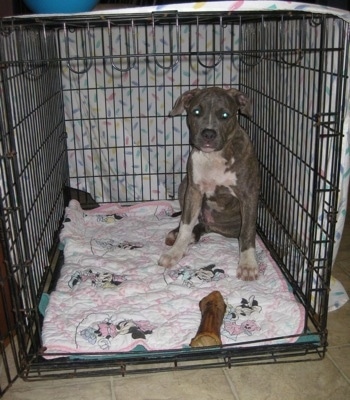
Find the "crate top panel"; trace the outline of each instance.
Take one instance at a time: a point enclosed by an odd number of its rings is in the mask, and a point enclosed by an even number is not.
[[[33,14],[21,16],[7,17],[0,20],[0,30],[30,25],[42,25],[55,27],[61,27],[64,22],[77,24],[79,26],[90,24],[94,26],[105,25],[107,21],[112,21],[116,23],[129,23],[131,19],[136,25],[138,21],[144,23],[147,19],[150,23],[163,24],[177,23],[178,19],[185,20],[189,23],[194,22],[199,18],[201,23],[209,22],[214,20],[219,17],[232,21],[252,20],[264,16],[271,19],[275,14],[283,14],[290,18],[297,17],[301,14],[315,15],[320,14],[334,15],[350,23],[350,12],[330,7],[295,2],[275,1],[240,1],[233,1],[205,2],[161,5],[155,6],[123,8],[116,9],[100,10],[87,13],[65,14]]]

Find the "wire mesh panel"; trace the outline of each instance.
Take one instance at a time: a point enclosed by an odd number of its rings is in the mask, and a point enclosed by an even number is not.
[[[231,25],[224,28],[222,20],[218,17],[213,24],[205,25],[200,20],[180,23],[175,14],[166,25],[153,16],[152,24],[136,21],[121,24],[109,21],[104,27],[85,26],[79,29],[66,25],[60,33],[61,45],[61,57],[70,59],[63,64],[63,82],[70,165],[70,181],[72,186],[90,192],[98,202],[151,200],[175,198],[184,172],[189,150],[188,134],[184,118],[181,128],[167,116],[175,100],[183,91],[195,86],[205,86],[238,84],[237,70],[231,63],[230,57],[223,58],[222,53],[225,41],[229,49],[233,47],[232,41],[235,36]]]
[[[29,28],[2,31],[0,36],[1,60],[11,60],[16,62],[1,69],[1,101],[0,105],[1,143],[1,175],[0,186],[1,236],[5,261],[7,269],[6,278],[9,282],[12,294],[12,304],[6,308],[15,322],[16,339],[13,339],[13,325],[5,335],[5,339],[10,339],[15,360],[10,363],[20,369],[20,364],[28,361],[28,350],[32,345],[35,350],[40,344],[40,326],[38,305],[47,277],[50,273],[51,251],[64,209],[63,192],[67,174],[64,124],[60,72],[57,62],[51,64],[50,59],[57,57],[55,33]],[[4,287],[2,295],[6,298]],[[23,60],[36,60],[32,62]]]
[[[24,376],[39,373],[45,377],[70,376],[71,368],[75,375],[90,373],[124,373],[127,365],[142,364],[145,370],[147,362],[172,362],[176,366],[183,363],[199,368],[198,359],[211,359],[216,366],[274,361],[279,357],[322,357],[326,344],[327,304],[339,197],[345,111],[343,104],[348,90],[348,23],[333,16],[292,12],[193,13],[155,12],[151,14],[55,17],[43,20],[23,19],[1,27],[1,151],[1,230],[16,315],[21,364]],[[189,89],[208,86],[235,87],[250,95],[254,105],[254,116],[250,119],[240,116],[240,121],[252,138],[260,163],[262,182],[257,230],[285,275],[291,288],[307,311],[302,341],[282,346],[255,345],[244,349],[235,347],[189,353],[184,351],[151,353],[152,361],[145,355],[131,354],[115,361],[105,359],[73,360],[68,357],[53,361],[42,359],[39,301],[53,274],[52,257],[56,235],[64,212],[64,185],[86,192],[98,203],[147,201],[176,199],[178,187],[184,175],[190,147],[186,117],[169,118],[168,114],[178,96]],[[214,362],[219,356],[224,361]]]
[[[254,137],[262,169],[262,202],[259,220],[260,229],[273,246],[281,261],[282,267],[294,283],[294,287],[317,321],[325,327],[326,311],[324,305],[328,294],[336,212],[339,180],[341,148],[343,139],[342,130],[343,113],[342,102],[346,72],[347,53],[344,33],[346,24],[339,19],[310,17],[297,19],[282,18],[279,22],[267,21],[263,24],[250,23],[242,26],[242,42],[248,50],[241,60],[250,69],[250,73],[242,74],[241,86],[255,100],[256,118],[247,124]],[[258,36],[263,39],[261,45],[253,39]]]

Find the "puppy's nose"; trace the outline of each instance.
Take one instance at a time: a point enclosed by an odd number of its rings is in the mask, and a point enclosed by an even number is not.
[[[215,130],[209,129],[204,129],[202,132],[202,137],[207,140],[212,140],[216,138],[217,134]]]

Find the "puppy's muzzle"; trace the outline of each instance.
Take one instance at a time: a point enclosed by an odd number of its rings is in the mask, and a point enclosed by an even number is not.
[[[217,137],[217,132],[215,130],[211,129],[204,129],[201,134],[203,139],[208,142],[215,140]]]
[[[205,129],[200,132],[200,133],[196,138],[194,143],[196,147],[205,152],[209,152],[217,150],[222,147],[222,141],[217,131],[213,129]]]

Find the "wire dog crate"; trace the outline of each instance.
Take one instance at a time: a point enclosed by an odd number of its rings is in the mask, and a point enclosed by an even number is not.
[[[5,390],[18,375],[26,379],[46,379],[93,375],[150,372],[171,369],[212,367],[323,358],[327,345],[327,315],[331,270],[342,228],[339,217],[343,210],[347,187],[346,160],[349,101],[349,16],[305,6],[305,9],[275,10],[248,9],[232,10],[231,2],[214,9],[190,9],[185,4],[176,11],[170,6],[100,14],[7,18],[0,22],[0,121],[1,125],[0,184],[1,241],[6,269],[1,276],[2,311],[7,321],[1,332],[1,349],[3,364],[1,390]],[[134,203],[143,201],[176,199],[178,187],[184,175],[190,147],[185,118],[167,118],[176,98],[187,89],[209,86],[235,87],[248,94],[255,106],[252,119],[240,117],[255,146],[261,169],[262,183],[257,230],[306,312],[303,332],[294,344],[255,345],[240,348],[229,346],[191,350],[147,352],[97,358],[66,357],[50,360],[44,358],[41,339],[42,323],[40,300],[54,285],[61,258],[58,237],[68,197],[73,195],[87,208],[96,203]]]

